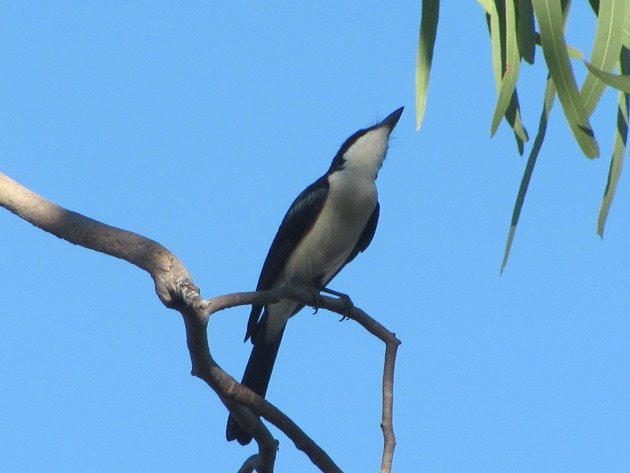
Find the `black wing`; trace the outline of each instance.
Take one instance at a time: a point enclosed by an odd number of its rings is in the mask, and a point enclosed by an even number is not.
[[[347,260],[345,261],[344,266],[354,259],[359,253],[364,251],[370,244],[375,234],[377,226],[380,213],[380,205],[377,201],[377,203],[374,210],[368,221],[364,230],[351,254],[349,256]]]
[[[314,223],[318,216],[323,206],[329,191],[327,176],[323,176],[305,189],[294,201],[287,212],[272,243],[262,268],[256,290],[266,290],[271,288],[295,248]],[[254,339],[263,305],[253,305],[247,327],[245,341],[250,337]]]

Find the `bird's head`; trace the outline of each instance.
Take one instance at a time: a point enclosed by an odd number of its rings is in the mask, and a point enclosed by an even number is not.
[[[387,152],[389,139],[390,135],[400,118],[405,107],[401,107],[389,115],[384,119],[373,126],[357,131],[345,141],[335,156],[329,169],[328,174],[345,169],[369,174],[375,180],[384,160]]]

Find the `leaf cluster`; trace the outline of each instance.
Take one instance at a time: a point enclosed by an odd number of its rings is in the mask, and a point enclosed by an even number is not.
[[[590,0],[597,24],[590,61],[585,61],[583,53],[568,45],[565,36],[565,28],[571,4],[570,0],[478,0],[485,13],[491,44],[493,72],[498,96],[491,123],[491,137],[495,134],[500,124],[504,119],[513,130],[519,154],[523,154],[529,136],[522,120],[517,87],[522,60],[531,65],[535,63],[537,49],[541,48],[548,74],[538,129],[530,151],[515,203],[501,270],[506,265],[525,197],[537,159],[544,141],[550,112],[557,95],[567,123],[580,149],[587,158],[597,158],[601,152],[589,120],[607,86],[619,90],[615,136],[608,178],[599,214],[597,232],[602,236],[623,164],[628,132],[628,110],[630,94],[630,2],[626,0]],[[416,73],[416,95],[417,129],[421,126],[424,117],[430,72],[439,16],[439,0],[423,0]],[[579,88],[574,74],[571,59],[578,60],[580,65],[588,69],[583,83]]]

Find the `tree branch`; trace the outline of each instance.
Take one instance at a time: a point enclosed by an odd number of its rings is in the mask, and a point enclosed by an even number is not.
[[[399,341],[395,335],[360,309],[349,306],[348,300],[322,296],[311,288],[298,286],[284,287],[268,291],[235,293],[216,297],[208,300],[201,298],[199,288],[194,285],[190,273],[177,257],[159,243],[132,232],[107,225],[53,204],[0,173],[0,205],[39,228],[71,243],[125,260],[147,271],[154,281],[157,295],[166,306],[181,312],[185,323],[187,342],[192,364],[192,374],[206,382],[217,394],[226,407],[243,427],[251,433],[258,444],[259,452],[244,462],[241,471],[273,472],[278,443],[261,421],[259,415],[277,427],[291,439],[299,450],[303,451],[320,470],[326,472],[342,472],[327,454],[287,416],[266,400],[239,383],[222,369],[212,357],[207,336],[207,325],[209,316],[221,310],[241,305],[274,303],[282,299],[289,299],[318,308],[324,308],[353,319],[386,344],[385,364],[383,378],[383,408],[381,425],[384,435],[384,447],[381,472],[391,472],[395,440],[392,423],[394,364]]]
[[[161,301],[169,308],[173,307],[172,297],[176,294],[176,282],[178,277],[185,277],[191,279],[189,272],[177,257],[157,242],[132,232],[104,224],[75,212],[68,210],[48,201],[0,172],[0,205],[35,226],[73,244],[113,256],[133,264],[148,272],[154,281],[156,292]]]
[[[311,460],[322,471],[341,471],[324,451],[289,418],[270,403],[239,383],[224,371],[212,357],[207,339],[207,321],[210,313],[240,304],[241,295],[237,294],[219,297],[209,301],[203,300],[187,269],[175,255],[158,243],[135,233],[104,224],[75,212],[67,210],[46,200],[0,172],[0,205],[25,220],[39,228],[71,243],[125,260],[147,271],[154,281],[156,292],[161,301],[168,307],[177,310],[182,314],[186,328],[187,342],[193,368],[191,373],[207,383],[219,396],[221,400],[235,417],[249,425],[259,447],[259,472],[272,472],[277,443],[260,420],[251,412],[262,416],[282,430]],[[265,296],[256,295],[253,300],[265,301]],[[250,293],[246,293],[245,301],[252,299]],[[245,405],[249,410],[240,408]]]

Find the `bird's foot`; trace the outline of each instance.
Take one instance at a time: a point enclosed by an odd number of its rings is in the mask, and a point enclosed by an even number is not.
[[[320,292],[331,294],[339,298],[342,303],[343,307],[342,314],[342,318],[339,320],[340,322],[349,319],[348,315],[354,307],[354,305],[349,295],[325,287],[320,290]]]
[[[313,315],[316,315],[323,304],[323,300],[319,289],[311,286],[302,286],[312,295],[312,303],[307,304],[313,308]]]

